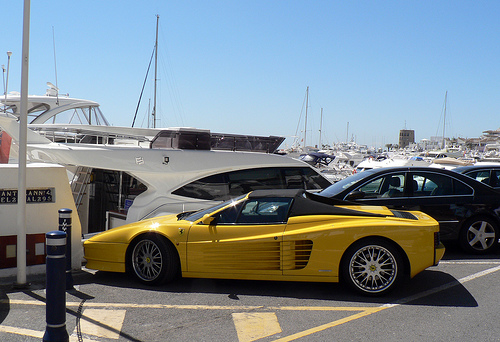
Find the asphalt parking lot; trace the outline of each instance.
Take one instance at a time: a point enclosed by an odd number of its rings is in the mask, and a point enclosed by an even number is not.
[[[352,293],[340,284],[190,279],[182,279],[162,287],[149,287],[141,285],[125,275],[84,270],[73,274],[75,289],[67,292],[66,327],[71,341],[339,341],[362,341],[369,340],[402,341],[454,340],[467,341],[500,341],[500,312],[498,308],[500,288],[500,251],[488,256],[481,257],[466,255],[453,248],[448,248],[444,260],[436,267],[430,268],[387,296],[379,298],[362,297]],[[0,341],[41,341],[45,330],[45,279],[35,277],[29,280],[31,285],[27,290],[15,290],[5,279],[0,289]]]

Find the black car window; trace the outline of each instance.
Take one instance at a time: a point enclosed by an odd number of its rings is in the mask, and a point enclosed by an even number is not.
[[[493,187],[499,187],[500,185],[500,170],[492,170],[491,179],[490,185]]]
[[[236,223],[237,218],[240,211],[242,207],[245,202],[243,202],[228,208],[218,213],[217,217],[216,218],[216,224],[232,224]]]
[[[310,167],[270,167],[268,168],[258,168],[234,171],[208,176],[191,182],[172,192],[172,194],[192,198],[210,200],[224,200],[247,193],[254,190],[265,189],[300,189],[313,190],[322,189],[327,187],[332,184]]]
[[[488,170],[478,170],[476,171],[472,171],[466,174],[468,176],[486,184],[489,184],[490,182],[490,171]]]
[[[437,184],[431,179],[429,179],[426,175],[414,174],[412,177],[413,196],[429,196],[433,190],[434,191],[437,187]]]
[[[453,182],[454,195],[472,195],[474,190],[467,185],[458,180],[454,179]]]
[[[208,200],[212,200],[217,199],[226,200],[229,198],[228,194],[229,192],[227,179],[225,174],[216,174],[192,182],[174,191],[173,194],[185,197]]]
[[[230,204],[234,206],[240,205],[242,204],[237,202],[239,201],[245,197],[246,196],[240,196],[240,197],[224,202],[208,208],[196,211],[197,212],[185,213],[188,215],[184,215],[180,216],[180,219],[188,220],[193,222],[202,218],[203,216],[208,215]]]
[[[304,167],[300,169],[303,174],[302,178],[303,177],[305,185],[304,189],[309,190],[317,190],[326,188],[331,185],[331,183],[315,171],[313,169]],[[289,169],[285,169],[285,179],[288,183],[288,174],[290,173]],[[288,186],[287,188],[293,188]]]
[[[395,173],[393,174],[386,175],[376,178],[369,182],[354,190],[354,192],[361,192],[364,194],[363,199],[383,198],[388,197],[402,197],[404,193],[405,176],[404,173]]]
[[[216,220],[216,224],[263,224],[284,223],[286,222],[288,210],[292,199],[284,198],[261,198],[259,199],[251,199],[245,202],[229,208],[220,212]]]
[[[241,170],[228,173],[229,191],[229,196],[235,196],[248,193],[248,192],[261,189],[284,188],[283,181],[280,170],[279,168],[258,168],[260,169]]]
[[[473,193],[473,189],[456,179],[446,175],[435,173],[419,172],[412,175],[413,196],[419,197],[424,196],[436,196],[459,195],[469,195]]]
[[[242,209],[237,221],[238,224],[259,224],[282,223],[286,222],[287,214],[292,199],[280,198],[261,198],[263,199],[248,200]]]

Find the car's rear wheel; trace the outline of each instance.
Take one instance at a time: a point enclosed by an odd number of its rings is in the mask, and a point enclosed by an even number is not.
[[[388,242],[378,239],[371,239],[363,241],[354,245],[348,249],[342,263],[342,279],[352,288],[358,292],[372,296],[385,294],[390,291],[395,287],[402,277],[404,272],[402,259],[396,248]]]
[[[463,250],[469,253],[478,254],[484,254],[489,253],[498,246],[499,232],[499,226],[491,219],[484,216],[472,217],[464,223],[459,235],[459,243]]]
[[[177,253],[174,247],[163,238],[155,235],[149,235],[141,238],[135,243],[130,254],[130,261],[131,269],[136,277],[142,282],[147,284],[156,285],[173,280],[178,273],[179,267],[179,263]]]

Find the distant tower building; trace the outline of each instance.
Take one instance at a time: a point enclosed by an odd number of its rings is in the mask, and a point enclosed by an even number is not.
[[[411,143],[415,143],[415,135],[414,130],[409,130],[403,129],[405,130],[400,130],[399,137],[399,146],[400,148],[404,148],[408,146]]]

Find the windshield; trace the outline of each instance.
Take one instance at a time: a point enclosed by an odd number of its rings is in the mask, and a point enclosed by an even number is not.
[[[226,201],[214,206],[194,212],[195,213],[189,213],[189,215],[185,217],[181,216],[178,218],[193,222],[199,219],[200,219],[207,214],[210,214],[232,203],[233,203],[233,206],[247,195],[243,195],[227,201]]]
[[[297,159],[302,160],[307,162],[311,161],[315,161],[316,157],[311,155],[302,155]]]
[[[369,171],[364,171],[352,175],[341,180],[333,184],[322,191],[315,194],[327,197],[332,197],[338,194],[351,186],[355,183],[369,175]]]

